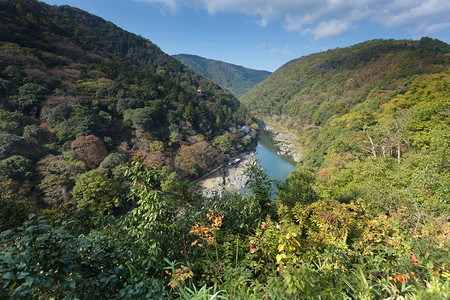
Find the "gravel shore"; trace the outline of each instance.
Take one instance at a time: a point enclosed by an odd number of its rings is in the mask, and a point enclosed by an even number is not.
[[[297,138],[294,134],[286,131],[281,132],[279,129],[271,125],[266,125],[264,129],[273,133],[273,139],[278,143],[274,144],[280,149],[276,154],[283,156],[291,156],[295,162],[299,162],[302,156],[301,153],[301,149],[299,145],[295,142]]]
[[[256,163],[257,158],[253,151],[252,153],[247,153],[239,155],[240,161],[232,166],[227,167],[208,177],[202,180],[197,183],[200,187],[204,196],[207,197],[211,197],[215,195],[222,196],[225,191],[235,191],[243,188],[247,185],[248,177],[244,174],[247,167],[245,166]]]

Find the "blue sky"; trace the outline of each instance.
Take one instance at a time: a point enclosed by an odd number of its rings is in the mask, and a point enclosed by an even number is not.
[[[192,54],[223,61],[254,69],[274,71],[288,61],[305,55],[338,47],[344,47],[375,38],[392,39],[418,39],[424,35],[450,43],[450,0],[444,0],[43,0],[48,4],[74,6],[99,16],[130,32],[138,34],[150,40],[170,55],[184,53]]]

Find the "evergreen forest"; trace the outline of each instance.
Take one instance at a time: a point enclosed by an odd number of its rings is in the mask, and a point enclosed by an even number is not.
[[[234,95],[239,98],[241,96],[246,92],[265,79],[271,74],[270,72],[250,69],[216,60],[203,58],[195,55],[182,54],[172,56],[187,66],[194,71],[218,83],[222,87],[229,90]]]
[[[196,73],[146,39],[123,30],[113,24],[81,10],[66,6],[50,6],[34,0],[0,0],[0,299],[450,299],[450,134],[450,45],[427,37],[417,40],[375,40],[306,56],[289,62],[243,95],[240,100],[211,80]],[[258,164],[248,165],[246,172],[249,179],[247,194],[232,193],[206,198],[192,181],[238,154],[252,149],[252,143],[241,138],[239,128],[247,126],[256,132],[262,123],[256,118],[290,128],[303,148],[303,158],[284,182],[273,182]]]

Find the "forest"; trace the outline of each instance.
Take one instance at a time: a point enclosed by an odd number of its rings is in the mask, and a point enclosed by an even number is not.
[[[75,8],[51,6],[32,0],[0,0],[0,299],[446,299],[450,298],[450,223],[449,125],[450,97],[450,45],[424,37],[418,41],[377,40],[312,55],[288,63],[242,97],[248,109],[217,84],[193,72],[146,39],[127,32],[106,21]],[[297,134],[304,149],[304,158],[284,182],[272,182],[259,165],[248,165],[248,194],[227,193],[221,197],[205,198],[190,181],[250,145],[240,141],[237,128],[245,124],[258,128],[254,115],[282,122]]]
[[[227,89],[238,98],[246,92],[265,79],[271,74],[270,72],[250,69],[216,60],[203,58],[195,55],[185,54],[173,55],[174,57],[194,71],[218,83],[222,87]]]

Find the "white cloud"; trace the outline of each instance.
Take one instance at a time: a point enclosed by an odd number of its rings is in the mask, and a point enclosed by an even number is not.
[[[284,47],[280,47],[276,46],[272,43],[268,42],[270,43],[266,43],[259,45],[269,51],[270,53],[279,54],[284,54],[282,55],[290,54],[291,52],[289,48],[289,45],[285,45]]]
[[[313,34],[316,39],[329,37],[343,34],[354,26],[358,21],[369,20],[393,29],[400,29],[418,33],[426,33],[435,32],[447,28],[450,20],[450,0],[295,0],[178,0],[133,0],[155,3],[170,11],[174,12],[183,7],[188,7],[200,10],[205,10],[211,14],[222,12],[229,13],[240,13],[258,18],[258,24],[264,26],[277,20],[281,21],[287,31],[299,32],[303,34]]]
[[[445,22],[443,23],[433,24],[426,27],[423,31],[428,34],[432,34],[439,31],[443,30],[447,28],[450,28],[450,22]]]
[[[319,39],[323,38],[334,37],[341,35],[347,32],[351,27],[354,28],[355,26],[351,26],[349,22],[335,19],[327,21],[325,21],[318,24],[316,28],[312,31],[314,35],[315,39]]]

